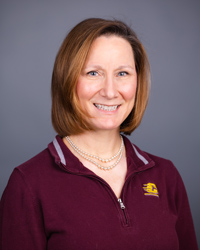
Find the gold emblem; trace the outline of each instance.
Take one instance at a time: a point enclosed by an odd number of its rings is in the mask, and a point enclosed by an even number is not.
[[[158,190],[155,184],[153,183],[146,183],[148,184],[144,184],[143,187],[144,191],[145,191],[144,195],[150,196],[154,196],[159,197]]]

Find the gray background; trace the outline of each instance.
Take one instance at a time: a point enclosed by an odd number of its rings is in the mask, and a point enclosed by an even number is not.
[[[200,135],[199,131],[200,125],[199,109],[200,105],[200,69],[199,65],[200,55],[199,49],[200,41],[200,0],[169,0],[165,1],[159,0],[80,0],[65,1],[59,0],[38,1],[22,0],[1,0],[0,5],[0,139],[0,155],[0,195],[2,194],[13,168],[30,158],[45,148],[55,135],[51,125],[50,110],[51,106],[50,91],[51,74],[55,57],[58,49],[67,32],[82,19],[90,17],[117,18],[127,22],[137,33],[146,48],[151,65],[152,79],[152,86],[149,104],[141,125],[131,136],[131,140],[143,149],[149,152],[172,160],[183,178],[188,194],[197,235],[200,243],[200,205],[199,184],[200,170],[199,165]]]

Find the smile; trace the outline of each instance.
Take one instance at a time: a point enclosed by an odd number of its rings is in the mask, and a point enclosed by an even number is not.
[[[113,111],[117,109],[118,107],[118,105],[108,106],[100,104],[94,104],[95,106],[96,107],[100,110],[109,111]]]

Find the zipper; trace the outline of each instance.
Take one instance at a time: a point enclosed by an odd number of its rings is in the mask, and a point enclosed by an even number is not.
[[[97,180],[104,184],[107,188],[107,189],[110,194],[111,192],[112,198],[113,196],[115,203],[117,199],[117,202],[120,203],[115,205],[120,205],[120,209],[119,211],[121,210],[123,215],[122,215],[121,219],[122,217],[122,222],[124,226],[128,227],[129,225],[129,224],[126,213],[125,208],[126,208],[121,198],[118,199],[115,194],[114,192],[109,185],[105,180],[98,176],[89,175],[81,174],[76,174],[78,175],[87,176]],[[65,170],[66,171],[70,173],[74,173],[72,172],[67,169],[66,170],[65,164],[64,166],[61,162],[62,167],[63,166]],[[122,189],[122,193],[125,185],[125,184],[124,182],[124,185]],[[125,183],[127,181],[126,179]],[[129,177],[128,180],[130,177],[129,175]]]
[[[124,203],[123,203],[121,198],[119,198],[118,201],[120,205],[120,207],[123,213],[125,223],[123,224],[126,226],[128,226],[128,221],[125,210],[126,207],[125,207]]]
[[[125,207],[120,197],[118,200],[118,201],[122,210],[126,209],[125,208]]]
[[[117,199],[119,203],[121,209],[123,213],[124,220],[123,224],[125,225],[123,226],[129,227],[130,225],[130,220],[128,219],[129,217],[126,209],[124,208],[126,208],[122,200],[122,198],[118,198],[120,199]],[[133,176],[134,176],[138,173],[132,172],[134,173],[131,173],[125,181],[123,186],[122,189],[121,193],[121,197],[124,197],[124,191],[125,187],[131,178],[133,178]]]

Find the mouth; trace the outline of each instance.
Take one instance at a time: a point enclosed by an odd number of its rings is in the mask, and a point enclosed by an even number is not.
[[[114,111],[121,105],[113,105],[109,106],[101,104],[98,104],[94,103],[94,105],[97,109],[107,111]]]

